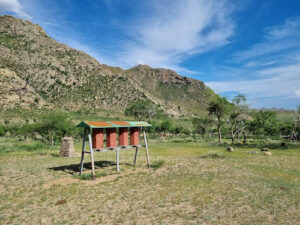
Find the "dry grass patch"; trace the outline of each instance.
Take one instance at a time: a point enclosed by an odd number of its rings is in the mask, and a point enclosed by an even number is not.
[[[55,152],[48,150],[46,155],[33,154],[5,155],[0,156],[0,224],[298,224],[300,220],[299,202],[300,182],[300,149],[286,150],[274,150],[272,157],[265,157],[259,154],[249,154],[253,149],[243,149],[227,154],[222,146],[218,147],[199,143],[152,143],[150,145],[150,157],[155,169],[147,168],[145,153],[141,150],[138,156],[138,164],[134,167],[132,163],[135,151],[122,151],[120,156],[121,166],[120,173],[115,172],[115,152],[95,154],[96,170],[99,176],[96,180],[83,180],[76,177],[79,171],[79,158],[61,158],[52,156]],[[84,173],[90,174],[89,162],[87,158]],[[78,152],[81,147],[77,146]]]

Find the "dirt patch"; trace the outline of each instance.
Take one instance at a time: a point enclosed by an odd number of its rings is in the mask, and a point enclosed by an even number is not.
[[[63,178],[51,181],[43,185],[43,189],[47,189],[54,185],[63,185],[63,186],[74,183],[78,183],[79,180],[69,177],[65,178]]]
[[[126,172],[123,173],[110,175],[98,178],[94,180],[82,180],[70,177],[64,178],[59,179],[51,181],[43,185],[43,189],[48,189],[52,187],[54,185],[60,185],[65,186],[69,184],[78,183],[84,184],[93,185],[101,183],[109,182],[114,180],[120,177],[127,175],[129,175],[142,172],[149,172],[149,170],[145,169],[140,169],[142,170],[138,170]]]

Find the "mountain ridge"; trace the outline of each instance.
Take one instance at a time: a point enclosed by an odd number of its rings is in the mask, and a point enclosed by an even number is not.
[[[124,111],[129,104],[138,100],[150,100],[161,107],[167,113],[175,116],[186,115],[196,115],[206,110],[208,101],[216,94],[201,81],[181,76],[174,71],[162,68],[152,68],[146,65],[139,65],[127,70],[117,67],[112,67],[101,63],[82,51],[77,50],[54,40],[40,26],[28,21],[5,15],[0,17],[0,95],[2,99],[0,105],[3,109],[14,108],[29,108],[33,107],[46,108],[60,108],[71,111],[78,110],[82,108],[103,110]]]

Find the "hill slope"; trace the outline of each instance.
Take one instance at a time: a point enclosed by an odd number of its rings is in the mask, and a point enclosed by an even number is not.
[[[127,105],[137,100],[148,99],[159,105],[167,112],[174,115],[187,114],[197,114],[205,109],[209,98],[215,94],[200,81],[182,77],[170,70],[162,69],[153,69],[147,66],[138,66],[128,70],[112,67],[102,64],[83,52],[69,47],[50,38],[42,28],[30,22],[9,16],[0,16],[0,94],[1,98],[0,107],[5,108],[23,107],[22,108],[38,107],[61,108],[74,111],[84,107],[88,109],[92,108],[119,111],[124,111]]]
[[[182,113],[188,112],[196,114],[205,109],[209,100],[214,94],[211,89],[207,88],[203,82],[193,79],[185,77],[180,76],[174,71],[167,69],[154,69],[148,66],[144,65],[139,65],[126,71],[126,75],[133,80],[136,84],[140,86],[145,90],[150,93],[157,98],[162,99],[165,105],[171,108],[175,105],[176,106],[176,110]]]

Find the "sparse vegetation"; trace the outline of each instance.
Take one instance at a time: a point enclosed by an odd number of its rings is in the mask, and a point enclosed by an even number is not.
[[[163,160],[158,160],[154,161],[151,165],[151,169],[152,167],[155,171],[156,170],[160,168],[164,165],[165,165],[165,161]]]
[[[219,146],[211,142],[204,142],[200,139],[185,142],[183,138],[179,138],[162,143],[156,139],[150,139],[150,156],[154,164],[159,165],[165,162],[162,170],[147,169],[145,155],[141,152],[138,156],[137,167],[131,167],[135,151],[127,150],[121,151],[121,172],[117,174],[115,170],[115,152],[95,153],[96,170],[99,177],[91,181],[89,157],[85,159],[84,177],[78,180],[79,157],[69,158],[63,158],[57,157],[59,146],[46,150],[40,156],[39,151],[27,152],[21,149],[0,155],[0,172],[1,179],[0,190],[0,224],[38,224],[41,220],[41,216],[46,223],[55,224],[67,223],[80,224],[91,224],[104,223],[108,224],[125,223],[173,224],[178,223],[188,224],[192,223],[223,224],[284,224],[288,221],[292,224],[297,224],[299,220],[299,201],[300,175],[299,171],[300,145],[293,142],[288,150],[270,148],[273,154],[267,158],[261,154],[249,154],[250,151],[258,151],[266,142],[257,143],[257,147],[247,146],[237,146],[235,153],[226,153],[226,146]],[[16,138],[0,137],[0,146],[9,145],[16,142]],[[75,151],[80,152],[81,143],[77,142]],[[279,146],[280,142],[273,141],[274,146]],[[222,139],[230,142],[230,139]]]
[[[135,102],[128,106],[125,110],[125,116],[132,117],[137,120],[140,121],[146,120],[157,119],[166,117],[162,109],[159,108],[159,107],[149,100],[145,101],[140,100],[140,101]]]
[[[54,41],[37,25],[9,16],[0,16],[0,43],[5,54],[0,55],[0,162],[0,224],[298,224],[300,220],[299,196],[300,184],[300,108],[296,111],[257,110],[249,109],[245,95],[238,95],[230,101],[217,95],[202,82],[181,76],[172,70],[152,68],[142,64],[128,70],[102,65],[88,55]],[[148,133],[151,163],[150,167],[146,166],[145,154],[141,147],[137,156],[137,165],[133,165],[134,150],[121,150],[121,172],[115,172],[115,151],[95,153],[96,180],[92,176],[89,156],[85,158],[83,175],[78,176],[82,134],[74,126],[80,121],[96,120],[100,121],[129,120],[147,120],[153,126],[146,129]],[[65,136],[72,136],[75,142],[76,152],[72,158],[59,157],[60,140]]]
[[[224,158],[227,156],[223,153],[218,152],[214,151],[211,151],[213,152],[209,152],[205,154],[201,155],[201,158],[211,158],[215,159],[220,158]]]

